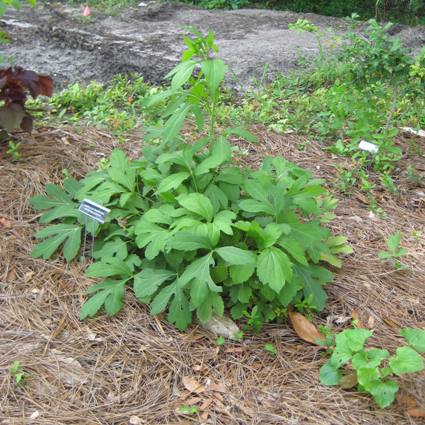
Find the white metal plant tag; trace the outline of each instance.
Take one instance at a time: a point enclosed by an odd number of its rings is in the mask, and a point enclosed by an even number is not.
[[[84,199],[79,207],[79,211],[83,213],[86,216],[99,223],[103,224],[106,218],[110,211],[111,210],[88,199]]]

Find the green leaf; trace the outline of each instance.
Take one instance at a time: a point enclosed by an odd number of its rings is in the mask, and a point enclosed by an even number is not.
[[[108,174],[111,179],[115,182],[121,185],[131,192],[134,190],[136,174],[135,169],[131,168],[126,155],[123,151],[118,149],[114,149],[111,155],[110,160],[110,168],[108,168]]]
[[[354,369],[367,368],[375,368],[379,366],[384,359],[388,358],[389,354],[388,350],[380,349],[371,349],[367,351],[361,351],[355,354],[352,358],[352,365]]]
[[[425,353],[425,330],[412,328],[403,328],[400,332],[400,333],[406,340],[410,346],[420,353]]]
[[[165,144],[175,139],[178,135],[182,127],[187,114],[191,107],[189,104],[188,106],[182,107],[178,110],[168,119],[163,128],[162,137]]]
[[[156,315],[164,311],[166,308],[170,299],[177,290],[177,281],[174,282],[160,290],[153,300],[151,304],[151,314]]]
[[[336,342],[337,346],[341,344],[346,344],[352,352],[357,352],[363,349],[366,341],[369,338],[373,335],[372,331],[365,329],[348,329],[338,334],[336,338]]]
[[[188,60],[177,65],[166,77],[167,78],[174,74],[171,82],[171,86],[172,90],[176,90],[183,86],[187,82],[191,76],[196,65],[196,62],[192,60]]]
[[[140,299],[153,295],[164,282],[170,279],[175,276],[175,273],[168,270],[162,269],[146,268],[134,276],[134,280],[133,287],[136,297]]]
[[[259,254],[257,265],[257,273],[261,282],[271,287],[275,292],[279,293],[284,286],[286,281],[292,279],[292,264],[287,255],[276,247],[272,247],[264,250]]]
[[[384,408],[387,407],[393,403],[396,395],[399,389],[397,382],[390,380],[386,380],[384,381],[375,381],[369,384],[368,391],[369,391],[380,408]]]
[[[396,251],[400,244],[401,240],[401,233],[402,232],[398,231],[392,235],[389,236],[387,240],[387,245],[390,251],[394,253]]]
[[[47,184],[45,189],[46,191],[46,195],[39,195],[30,198],[30,204],[37,210],[49,210],[41,215],[39,221],[44,224],[49,223],[56,219],[70,217],[77,218],[81,215],[78,209],[78,203],[74,202],[74,200],[77,191],[81,188],[81,184],[75,180],[69,179],[64,181],[64,189],[52,184]]]
[[[117,314],[123,306],[123,303],[125,291],[125,286],[127,279],[123,280],[107,280],[97,285],[92,286],[87,292],[92,293],[97,292],[84,303],[80,313],[80,320],[83,320],[88,317],[93,317],[101,308],[104,304],[106,313],[110,316]]]
[[[339,333],[335,339],[336,345],[335,349],[332,354],[331,360],[334,365],[338,367],[348,362],[352,357],[357,352],[362,350],[365,343],[368,338],[373,334],[371,331],[364,329],[349,329]]]
[[[35,237],[38,239],[45,239],[45,240],[35,245],[32,250],[31,254],[33,258],[40,258],[47,259],[51,257],[59,248],[63,243],[63,253],[67,262],[69,262],[75,258],[79,252],[81,241],[81,231],[82,227],[80,225],[68,224],[59,224],[55,225],[49,226],[36,233]]]
[[[212,292],[222,292],[222,288],[215,285],[215,284],[211,277],[210,272],[210,267],[213,262],[212,253],[211,253],[199,258],[191,263],[185,270],[179,279],[179,287],[183,287],[193,280],[206,282]]]
[[[325,306],[327,298],[327,294],[322,287],[325,283],[332,281],[333,276],[331,272],[324,268],[319,266],[309,266],[295,265],[294,270],[300,281],[301,282],[305,298],[312,298],[312,302],[318,311],[322,311]]]
[[[182,184],[182,182],[186,180],[190,175],[188,172],[180,172],[178,173],[172,174],[167,177],[163,180],[161,182],[158,188],[158,193],[168,192],[168,191],[176,189]]]
[[[204,218],[209,222],[212,220],[214,211],[213,212],[213,207],[209,199],[204,195],[197,193],[186,194],[180,195],[177,199],[180,205],[190,211]]]
[[[204,302],[204,303],[199,306],[196,311],[197,316],[202,323],[204,323],[211,319],[213,313],[217,314],[218,316],[222,316],[224,312],[224,304],[221,296],[215,292],[211,292]]]
[[[241,127],[236,127],[234,128],[230,128],[225,131],[225,135],[229,135],[232,134],[240,137],[252,143],[259,143],[259,141],[257,137],[253,134],[245,129]]]
[[[327,361],[320,369],[320,382],[322,385],[329,386],[335,386],[339,384],[341,380],[342,376],[342,374],[339,370],[331,361]]]
[[[209,238],[205,236],[196,234],[192,232],[181,231],[175,234],[172,238],[168,240],[167,244],[167,248],[179,250],[184,251],[191,251],[199,249],[204,249],[211,250],[212,248],[211,242]]]
[[[218,89],[224,78],[225,72],[226,74],[227,67],[224,62],[220,59],[208,59],[201,62],[201,68],[206,77],[206,81],[212,95],[215,95]]]
[[[186,329],[192,320],[192,314],[189,308],[189,301],[182,290],[177,289],[169,307],[168,320],[172,323],[180,330]]]
[[[212,146],[210,155],[199,164],[195,169],[195,175],[199,176],[208,172],[212,169],[214,169],[218,167],[224,163],[230,160],[232,152],[231,146],[228,142],[224,137],[220,137]]]
[[[194,308],[198,307],[206,300],[210,293],[207,282],[205,280],[199,279],[195,279],[192,284],[191,287],[190,291],[191,303]]]
[[[114,238],[102,244],[101,248],[94,251],[93,256],[96,259],[107,257],[116,257],[120,259],[124,260],[128,257],[127,241],[125,241],[119,237]]]
[[[255,262],[251,264],[235,266],[230,266],[229,269],[230,276],[234,284],[239,284],[248,281],[255,271],[256,267],[256,266]]]
[[[231,225],[232,225],[232,221],[236,218],[236,214],[234,212],[227,210],[223,210],[216,214],[214,218],[214,225],[222,232],[228,235],[233,235],[233,231]],[[221,189],[216,188],[219,190]]]
[[[398,376],[407,373],[413,373],[418,372],[424,369],[424,362],[421,356],[415,350],[410,347],[397,347],[396,354],[389,359],[389,366],[393,372]]]
[[[369,386],[375,383],[380,381],[381,377],[378,368],[362,368],[357,370],[357,375],[358,383],[364,387],[368,392],[369,390]]]
[[[245,250],[236,247],[230,246],[222,247],[215,250],[218,255],[224,260],[231,265],[251,265],[256,264],[256,256],[253,252]]]
[[[102,260],[93,264],[89,266],[85,274],[89,277],[103,277],[120,276],[127,277],[132,275],[132,272],[129,266],[122,260],[113,256],[108,258],[102,258]]]

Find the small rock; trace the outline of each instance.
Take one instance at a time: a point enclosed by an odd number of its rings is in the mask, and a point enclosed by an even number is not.
[[[230,339],[235,340],[238,338],[234,337],[241,331],[238,327],[230,318],[226,317],[222,317],[215,315],[213,315],[210,320],[200,324],[203,328],[210,331],[218,336],[222,336]]]

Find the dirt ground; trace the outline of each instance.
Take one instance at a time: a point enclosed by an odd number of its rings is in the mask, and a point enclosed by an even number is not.
[[[267,325],[259,335],[248,333],[242,343],[227,343],[219,348],[215,343],[215,336],[196,326],[180,333],[160,317],[154,317],[128,293],[124,310],[113,320],[101,315],[91,321],[79,322],[78,316],[85,290],[92,282],[83,275],[84,265],[78,263],[66,264],[59,258],[48,262],[30,258],[32,236],[38,227],[36,214],[28,204],[28,197],[42,192],[46,182],[59,182],[65,168],[75,177],[81,177],[114,147],[115,141],[107,134],[88,128],[44,127],[22,140],[22,160],[12,164],[4,155],[4,146],[0,152],[1,203],[0,238],[0,425],[29,424],[55,425],[70,424],[212,424],[363,425],[420,424],[420,420],[406,416],[407,405],[415,400],[420,406],[425,406],[425,373],[401,382],[403,398],[392,408],[378,410],[369,397],[355,392],[323,387],[319,383],[319,368],[324,360],[319,348],[299,340],[288,323]],[[348,236],[355,253],[345,259],[343,268],[335,272],[335,282],[326,288],[330,298],[326,310],[314,319],[315,323],[332,324],[338,331],[349,325],[352,317],[358,317],[363,325],[374,330],[373,345],[393,349],[402,342],[398,335],[400,328],[406,326],[425,327],[425,189],[407,184],[404,168],[399,170],[397,179],[403,190],[398,198],[381,192],[375,194],[385,213],[385,218],[371,214],[361,193],[355,191],[349,198],[340,196],[337,216],[332,225],[334,232]],[[327,179],[331,191],[335,183],[336,167],[343,165],[343,160],[323,152],[315,142],[308,143],[304,152],[297,149],[300,139],[293,135],[275,135],[257,127],[256,132],[262,143],[245,147],[250,153],[248,162],[255,166],[265,155],[281,155]],[[384,248],[386,237],[398,229],[404,233],[403,244],[409,251],[404,261],[409,267],[403,271],[395,271],[378,259],[377,252]],[[26,385],[18,388],[9,375],[8,367],[18,359],[29,376]],[[190,418],[176,412],[180,405],[196,405],[200,414]],[[124,146],[133,157],[141,150],[139,140],[130,140]],[[203,386],[198,394],[191,394],[183,384],[194,380]],[[425,172],[425,163],[406,154],[404,164],[414,161],[417,169]],[[398,140],[405,149],[415,143],[424,145],[420,138]],[[275,344],[278,354],[273,358],[263,348],[266,343]],[[415,237],[413,231],[422,232],[422,237]]]
[[[319,52],[317,34],[290,30],[287,25],[301,18],[307,18],[320,28],[320,32],[327,32],[325,39],[346,31],[348,23],[342,19],[321,16],[317,15],[265,10],[202,10],[182,4],[145,1],[142,6],[130,8],[111,17],[94,10],[89,22],[82,22],[82,7],[73,7],[59,3],[40,2],[35,9],[25,8],[19,12],[9,11],[0,21],[0,28],[8,33],[13,42],[7,46],[2,46],[2,50],[15,63],[53,76],[58,89],[71,82],[88,82],[94,79],[105,83],[118,73],[136,72],[142,74],[147,82],[160,83],[163,77],[178,61],[183,48],[182,35],[186,26],[192,25],[204,31],[213,30],[217,37],[221,55],[230,66],[229,83],[238,88],[248,85],[254,77],[261,78],[264,74],[264,66],[268,66],[267,78],[271,78],[275,72],[287,72],[295,68],[301,59],[308,62]],[[396,25],[391,33],[400,37],[414,53],[425,44],[425,27],[410,28]]]

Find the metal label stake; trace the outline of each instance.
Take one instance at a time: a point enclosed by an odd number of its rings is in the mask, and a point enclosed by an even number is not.
[[[87,233],[87,228],[90,223],[93,224],[93,229],[91,233],[91,256],[93,259],[94,247],[94,225],[97,223],[103,224],[106,218],[110,211],[111,210],[95,202],[88,199],[84,199],[80,205],[79,210],[83,215],[85,219],[85,223],[83,225],[83,244],[82,249],[81,262],[85,258]]]

